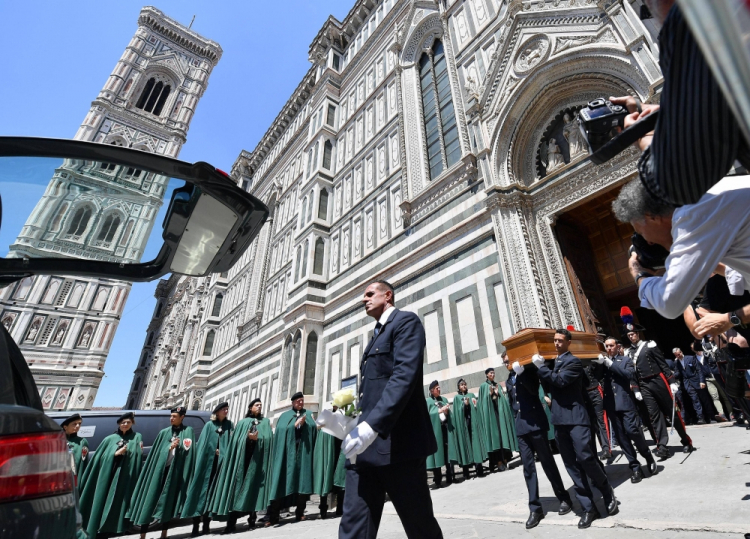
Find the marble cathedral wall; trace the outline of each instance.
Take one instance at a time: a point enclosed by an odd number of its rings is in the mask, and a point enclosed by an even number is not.
[[[499,365],[503,339],[524,327],[583,323],[552,229],[557,214],[633,176],[634,153],[629,152],[604,167],[591,166],[567,125],[574,112],[594,96],[630,93],[646,100],[657,100],[660,81],[653,24],[643,24],[636,15],[641,0],[618,2],[582,0],[456,0],[450,1],[358,0],[344,21],[328,20],[310,47],[311,68],[255,150],[241,153],[231,173],[238,183],[272,207],[272,216],[242,261],[226,275],[203,279],[205,304],[196,331],[185,384],[160,396],[206,411],[222,400],[229,401],[234,418],[240,418],[250,399],[259,395],[271,417],[289,407],[288,396],[300,389],[312,410],[324,404],[345,378],[358,374],[359,360],[374,327],[359,303],[365,285],[375,279],[386,279],[396,287],[396,306],[419,313],[427,332],[424,386],[437,377],[448,394],[462,376],[475,388],[484,380],[484,368]],[[139,407],[154,407],[156,402],[140,392]],[[219,311],[212,310],[219,293],[222,297]]]

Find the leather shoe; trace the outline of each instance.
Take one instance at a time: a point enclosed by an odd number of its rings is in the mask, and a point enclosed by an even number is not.
[[[537,526],[544,517],[544,513],[541,511],[535,511],[530,513],[530,515],[525,525],[526,529],[531,529]]]
[[[640,467],[632,471],[630,481],[631,479],[631,483],[638,483],[642,481],[643,477],[643,472],[641,468]]]
[[[578,529],[585,529],[590,527],[593,521],[598,518],[598,514],[595,512],[584,512],[578,524]]]
[[[612,490],[611,496],[612,496],[611,500],[607,505],[607,512],[609,516],[613,516],[619,512],[618,502],[615,496],[614,495],[614,491]]]
[[[648,468],[650,476],[655,476],[658,472],[658,468],[656,462],[652,459],[648,464]]]
[[[571,512],[572,510],[572,505],[570,501],[562,501],[559,508],[558,515],[562,516],[567,514]]]
[[[690,453],[694,451],[696,449],[691,445],[686,445],[684,446],[683,447],[683,453]]]
[[[660,458],[660,460],[664,460],[670,458],[671,456],[669,449],[665,448],[658,448],[654,453],[656,456]]]

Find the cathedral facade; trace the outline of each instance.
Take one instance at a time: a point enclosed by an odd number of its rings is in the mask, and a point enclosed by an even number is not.
[[[288,408],[290,395],[300,389],[310,409],[322,407],[343,384],[356,383],[360,358],[375,325],[359,303],[366,284],[381,278],[394,284],[397,307],[418,313],[425,327],[424,385],[435,379],[451,394],[460,378],[477,388],[487,367],[501,365],[502,341],[522,328],[572,326],[585,330],[616,331],[613,315],[622,303],[637,306],[636,292],[626,267],[630,230],[613,219],[609,207],[618,187],[636,175],[637,152],[629,150],[601,167],[587,161],[588,148],[574,122],[577,111],[594,98],[632,94],[645,102],[657,102],[661,83],[655,27],[637,0],[357,0],[344,21],[329,17],[309,48],[311,67],[255,149],[241,152],[231,172],[239,185],[265,201],[272,216],[241,261],[228,273],[195,279],[173,277],[158,285],[157,304],[126,406],[130,408],[163,408],[177,403],[208,411],[218,402],[229,401],[233,418],[242,417],[249,400],[260,396],[270,417]]]
[[[147,7],[140,12],[137,30],[75,135],[75,139],[127,147],[176,158],[185,140],[196,106],[206,88],[209,76],[222,55],[220,46],[177,23],[155,8]],[[105,362],[130,290],[130,284],[111,279],[40,275],[27,278],[0,291],[1,320],[23,352],[41,395],[45,410],[72,410],[92,408],[103,375]],[[8,257],[63,256],[122,262],[140,262],[161,204],[167,179],[129,167],[67,160],[56,170],[45,191],[10,249]]]

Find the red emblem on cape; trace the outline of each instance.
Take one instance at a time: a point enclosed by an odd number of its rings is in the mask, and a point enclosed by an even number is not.
[[[192,444],[192,440],[187,438],[183,440],[183,447],[186,451],[189,450]]]
[[[83,446],[82,449],[82,459],[86,459],[89,452],[89,450],[87,446]]]

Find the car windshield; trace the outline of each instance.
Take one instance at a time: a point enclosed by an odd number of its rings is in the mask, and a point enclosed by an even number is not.
[[[186,182],[132,167],[97,161],[38,157],[0,157],[0,195],[2,202],[0,229],[0,258],[43,258],[65,257],[131,264],[153,260],[162,246],[162,224],[174,189],[182,187]]]

